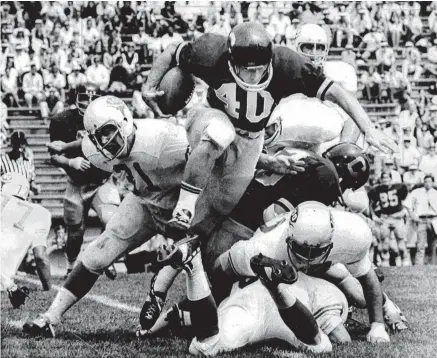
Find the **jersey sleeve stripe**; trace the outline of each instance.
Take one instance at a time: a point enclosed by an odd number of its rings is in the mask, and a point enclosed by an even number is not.
[[[176,62],[179,66],[180,54],[185,45],[187,45],[187,42],[183,42],[179,44],[176,51],[175,56]]]
[[[334,82],[333,81],[329,79],[325,79],[325,80],[320,87],[317,93],[316,97],[323,101],[325,98],[326,93],[330,87],[331,87]]]

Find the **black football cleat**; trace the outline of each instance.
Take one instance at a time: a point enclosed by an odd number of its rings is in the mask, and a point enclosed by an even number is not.
[[[137,332],[137,336],[140,337],[146,336],[148,331],[153,327],[160,316],[164,307],[165,301],[158,296],[152,291],[150,291],[143,305],[140,315],[140,326]]]
[[[41,315],[36,318],[37,319],[32,320],[28,320],[23,326],[23,333],[24,333],[33,337],[55,338],[55,332],[52,324],[51,324]]]
[[[26,298],[29,297],[29,289],[25,286],[21,286],[23,287],[15,287],[9,290],[7,290],[9,299],[14,309],[17,309],[26,303],[25,302]]]
[[[288,284],[292,284],[296,282],[298,278],[298,273],[294,266],[290,265],[284,260],[278,260],[270,258],[265,256],[260,253],[259,255],[252,257],[250,261],[250,265],[253,271],[260,279],[265,285],[272,287],[276,286],[280,283]]]

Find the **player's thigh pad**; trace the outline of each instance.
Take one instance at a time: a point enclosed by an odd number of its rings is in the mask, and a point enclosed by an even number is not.
[[[103,225],[106,225],[111,217],[115,212],[117,208],[121,202],[119,193],[118,189],[114,183],[111,178],[100,187],[99,187],[96,193],[93,198],[91,205],[93,209],[94,209]]]
[[[187,132],[188,140],[192,148],[195,148],[200,141],[209,141],[213,143],[222,150],[226,149],[234,140],[236,135],[234,127],[226,114],[218,109],[209,108],[202,106],[198,106],[198,107],[191,109],[188,113],[185,125]]]
[[[406,235],[406,225],[403,219],[393,219],[393,223],[392,224],[394,232],[395,235],[397,239],[405,239]]]
[[[70,181],[67,181],[66,191],[64,197],[64,220],[67,225],[79,225],[83,221],[84,211],[84,203],[81,196],[81,189],[80,185],[76,185]]]
[[[99,272],[108,266],[128,250],[134,249],[154,236],[157,232],[152,222],[152,218],[146,207],[141,203],[141,199],[132,193],[129,193],[126,197],[108,223],[105,231],[84,250],[82,258],[83,264],[91,271]]]
[[[251,314],[251,312],[238,305],[233,305],[227,307],[219,312],[219,325],[220,343],[224,351],[233,350],[245,346],[250,343],[252,334],[257,324],[261,324],[257,320],[255,315]]]
[[[220,255],[228,250],[236,243],[242,240],[249,240],[253,235],[253,231],[246,227],[229,218],[228,218],[214,230],[205,246],[204,255],[204,259],[206,263],[206,270],[209,271],[220,265],[216,261]]]

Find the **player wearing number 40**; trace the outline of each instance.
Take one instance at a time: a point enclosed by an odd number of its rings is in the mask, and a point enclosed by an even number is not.
[[[87,160],[96,167],[109,172],[116,170],[125,170],[136,189],[126,196],[107,224],[104,232],[84,250],[81,257],[82,261],[77,263],[46,313],[25,325],[25,330],[33,334],[54,335],[53,325],[59,322],[62,316],[68,309],[89,292],[101,273],[119,257],[150,239],[157,234],[168,236],[167,225],[177,200],[182,177],[189,152],[187,133],[183,127],[164,120],[148,120],[134,124],[131,112],[122,100],[112,96],[103,96],[90,103],[84,115],[84,126],[88,135],[82,139],[82,151]]]
[[[33,249],[38,274],[42,283],[44,290],[50,290],[50,268],[48,259],[46,253],[46,243],[51,224],[51,216],[48,210],[37,204],[31,203],[26,201],[29,193],[29,181],[21,174],[13,172],[2,175],[1,180],[1,233],[0,240],[1,284],[1,289],[8,291],[12,305],[16,308],[23,304],[28,292],[23,289],[18,288],[14,282],[13,278],[20,264],[27,252],[29,248]]]

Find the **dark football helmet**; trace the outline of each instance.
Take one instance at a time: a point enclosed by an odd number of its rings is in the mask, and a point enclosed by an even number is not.
[[[340,181],[340,186],[343,192],[348,189],[356,190],[364,185],[368,181],[370,173],[370,165],[367,156],[360,147],[352,143],[339,143],[326,151],[323,156],[331,161],[336,168]]]
[[[95,90],[87,89],[86,88],[82,86],[82,87],[78,88],[78,90],[76,98],[76,106],[78,110],[81,115],[84,115],[86,109],[91,102],[95,99],[99,97],[100,97]]]
[[[238,85],[247,91],[260,91],[266,88],[269,84],[273,75],[272,65],[273,47],[272,42],[269,35],[265,29],[261,24],[247,22],[238,25],[233,28],[228,37],[229,65],[230,71]],[[239,75],[241,67],[245,67],[249,69],[254,69],[262,66],[266,66],[266,71],[261,79],[261,83],[253,84],[246,83]]]

